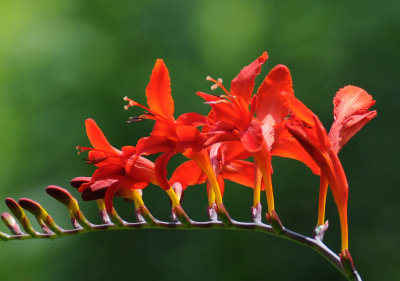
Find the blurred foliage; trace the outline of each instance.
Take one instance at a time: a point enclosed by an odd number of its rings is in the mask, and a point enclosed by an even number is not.
[[[0,197],[28,197],[37,200],[50,210],[56,219],[68,226],[68,218],[63,207],[45,194],[45,185],[52,184],[68,187],[69,179],[81,175],[90,175],[93,169],[80,160],[74,148],[77,144],[89,145],[84,130],[84,118],[93,117],[114,146],[134,145],[139,137],[148,134],[152,123],[126,124],[129,115],[137,115],[137,111],[124,112],[122,97],[127,95],[145,103],[145,88],[156,58],[163,58],[170,70],[176,115],[189,111],[207,112],[208,108],[195,93],[199,90],[209,92],[210,83],[204,80],[207,75],[224,78],[226,85],[245,66],[266,50],[270,57],[258,79],[258,84],[275,64],[282,63],[291,68],[296,95],[318,114],[328,129],[332,121],[332,97],[340,87],[351,84],[365,88],[377,101],[378,117],[365,127],[343,150],[340,155],[350,184],[349,214],[350,234],[350,248],[358,269],[365,280],[400,280],[400,245],[398,216],[399,208],[399,152],[400,134],[395,115],[400,100],[398,87],[400,35],[400,2],[391,0],[380,3],[372,0],[360,1],[210,1],[159,0],[141,1],[86,1],[70,0],[8,1],[2,0],[0,12],[0,156]],[[343,280],[339,273],[317,254],[307,249],[260,233],[213,230],[184,232],[176,231],[139,230],[135,231],[96,233],[52,241],[32,241],[0,243],[0,280],[205,280]],[[285,159],[274,159],[274,183],[277,210],[284,224],[296,231],[309,235],[316,221],[318,179],[300,163]],[[244,220],[249,219],[251,191],[231,183],[226,189],[225,204],[233,217]],[[193,187],[186,192],[184,206],[193,218],[205,219],[206,197],[204,187]],[[145,191],[145,202],[156,216],[166,219],[169,214],[168,200],[165,194],[154,186]],[[335,251],[339,250],[339,232],[336,208],[330,195],[326,214],[332,224],[325,240]],[[93,218],[97,216],[95,202],[80,204]],[[132,219],[132,210],[120,200],[116,200],[126,217]],[[176,157],[171,169],[183,159]],[[0,211],[7,210],[3,203]]]

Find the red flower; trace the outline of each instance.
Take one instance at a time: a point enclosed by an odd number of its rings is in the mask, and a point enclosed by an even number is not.
[[[299,101],[293,97],[287,97],[293,113],[292,117],[286,126],[289,131],[307,151],[321,169],[321,183],[319,209],[319,217],[318,224],[322,225],[324,221],[325,203],[326,192],[328,184],[331,188],[339,213],[341,223],[342,239],[342,250],[348,249],[348,231],[347,214],[348,192],[348,182],[342,166],[338,157],[338,153],[345,143],[369,121],[376,116],[376,111],[369,111],[369,109],[375,102],[369,94],[360,88],[353,86],[347,86],[338,91],[334,99],[334,114],[335,120],[328,136],[318,117],[311,112],[308,108]]]
[[[154,165],[151,161],[141,157],[133,161],[136,150],[134,146],[124,146],[119,150],[110,145],[102,132],[93,119],[87,119],[85,123],[86,125],[86,131],[93,148],[83,147],[77,147],[81,151],[89,151],[88,156],[87,163],[94,164],[97,168],[90,178],[77,177],[70,182],[82,193],[82,198],[85,200],[105,199],[106,207],[107,211],[111,212],[113,203],[113,197],[116,195],[132,199],[139,205],[143,204],[137,190],[145,188],[149,182],[158,185],[154,171]]]
[[[252,153],[256,164],[261,171],[266,189],[269,213],[274,210],[274,201],[271,180],[272,169],[271,164],[271,155],[283,155],[302,161],[315,172],[319,172],[318,168],[312,159],[298,143],[294,143],[288,138],[287,142],[281,142],[281,146],[274,146],[278,126],[289,113],[289,108],[283,98],[282,93],[293,95],[292,82],[289,70],[284,65],[279,65],[272,69],[258,89],[257,94],[252,96],[255,77],[259,74],[262,65],[268,58],[267,53],[263,53],[258,59],[241,70],[237,77],[232,80],[230,93],[225,89],[221,79],[215,80],[210,77],[206,78],[214,82],[212,89],[219,87],[227,94],[221,96],[209,95],[201,92],[197,94],[205,99],[212,109],[211,115],[214,122],[208,133],[209,137],[206,144],[210,144],[222,141],[233,140],[240,140],[246,150]],[[254,208],[260,200],[259,190],[255,190]],[[291,146],[291,154],[282,152],[287,146]]]
[[[131,120],[151,119],[156,121],[150,136],[143,138],[138,142],[137,147],[136,155],[162,153],[157,159],[155,163],[155,172],[157,180],[162,188],[168,192],[173,203],[173,207],[179,204],[175,194],[167,179],[167,165],[171,157],[177,153],[182,153],[191,159],[194,160],[207,176],[212,187],[212,191],[218,204],[222,204],[222,199],[217,179],[213,172],[207,151],[202,147],[206,137],[195,127],[208,123],[207,118],[197,113],[188,113],[181,115],[176,121],[173,115],[174,111],[174,103],[171,94],[169,73],[162,59],[156,61],[148,86],[146,89],[146,93],[148,108],[128,98],[124,99],[130,103],[124,108],[127,109],[131,106],[138,106],[146,110],[144,114]],[[215,202],[210,201],[210,205]]]

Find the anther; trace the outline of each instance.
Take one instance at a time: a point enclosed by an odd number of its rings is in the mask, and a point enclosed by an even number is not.
[[[129,117],[129,120],[127,120],[127,123],[131,123],[144,121],[146,119],[142,117]]]
[[[210,87],[212,91],[213,90],[215,90],[219,87],[217,86],[219,85],[215,84]]]
[[[219,101],[215,101],[203,102],[203,104],[207,104],[210,105],[224,103],[230,103],[226,100],[217,100]]]
[[[156,115],[148,111],[144,111],[144,115],[147,115],[154,116]]]

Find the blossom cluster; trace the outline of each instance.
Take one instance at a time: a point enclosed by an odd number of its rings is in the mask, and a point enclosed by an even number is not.
[[[142,115],[130,118],[130,122],[152,119],[155,123],[150,135],[140,138],[135,146],[124,146],[120,150],[111,145],[93,119],[86,119],[86,131],[92,147],[78,147],[80,152],[88,151],[87,163],[95,165],[96,169],[91,177],[76,177],[70,183],[80,191],[84,200],[96,200],[104,203],[108,213],[113,210],[113,197],[119,196],[133,201],[137,209],[144,205],[142,198],[142,190],[151,184],[161,187],[170,197],[173,209],[180,206],[182,194],[188,186],[206,183],[210,217],[216,208],[223,206],[224,181],[229,180],[253,189],[253,210],[260,210],[261,190],[266,192],[268,210],[267,217],[271,222],[280,221],[275,211],[274,198],[271,177],[272,172],[271,157],[275,156],[291,158],[303,162],[316,175],[320,175],[320,187],[317,228],[325,224],[325,203],[328,186],[330,187],[339,213],[342,237],[342,252],[348,250],[348,233],[347,210],[349,188],[345,173],[338,156],[340,150],[364,125],[376,116],[376,111],[368,110],[375,102],[367,92],[355,86],[346,86],[339,90],[334,98],[334,121],[328,134],[316,115],[294,96],[292,81],[289,69],[283,65],[277,65],[270,71],[256,91],[254,89],[256,76],[260,73],[261,67],[269,58],[266,52],[246,67],[233,79],[229,91],[223,84],[221,79],[206,78],[213,83],[210,90],[219,90],[220,94],[197,93],[211,108],[207,116],[193,112],[182,114],[178,118],[174,118],[174,102],[171,93],[169,72],[162,59],[157,60],[146,89],[147,107],[127,97],[123,99],[129,103],[124,108],[139,107],[145,111]],[[179,153],[190,159],[178,167],[168,179],[167,165],[172,156]],[[153,163],[145,156],[161,153]]]

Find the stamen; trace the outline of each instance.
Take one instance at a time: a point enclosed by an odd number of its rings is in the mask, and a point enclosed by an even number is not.
[[[216,104],[225,103],[229,103],[229,101],[221,99],[222,100],[215,101],[203,102],[203,104],[213,105]]]
[[[140,117],[129,117],[129,120],[127,120],[127,123],[131,123],[145,121],[145,119],[146,118],[142,117],[138,116]]]
[[[155,116],[156,115],[151,112],[149,111],[144,111],[144,115],[145,115]]]
[[[89,147],[84,147],[77,145],[76,148],[78,151],[79,149],[78,154],[80,154],[85,151],[89,151],[94,149]]]
[[[127,106],[126,104],[124,107],[125,110],[128,110],[130,106],[131,107],[136,106],[143,108],[145,110],[150,112],[150,109],[142,105],[131,99],[126,96],[122,99],[125,101],[128,101],[129,102]]]
[[[81,159],[83,160],[88,164],[92,164],[94,165],[104,161],[110,157],[103,157],[105,158],[93,159],[94,160],[86,159]]]
[[[222,82],[223,82],[222,78],[218,78],[217,80],[213,79],[211,76],[207,76],[206,79],[206,80],[211,81],[216,84],[211,86],[211,90],[215,90],[218,86],[219,87],[228,95],[226,96],[231,96],[230,94],[223,85]]]

